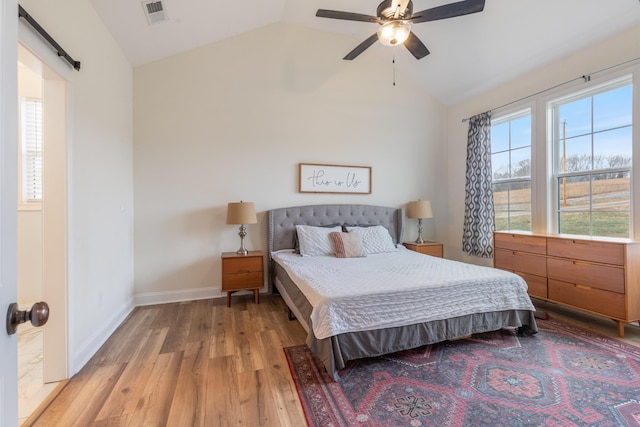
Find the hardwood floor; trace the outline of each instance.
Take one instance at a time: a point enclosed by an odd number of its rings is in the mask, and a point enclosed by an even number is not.
[[[91,360],[66,386],[32,425],[45,426],[305,426],[306,422],[282,347],[305,343],[305,332],[298,322],[288,320],[286,307],[279,296],[264,295],[258,305],[254,304],[252,295],[235,296],[229,309],[224,299],[194,301],[136,308],[120,327]],[[551,315],[614,337],[617,333],[616,324],[610,320],[534,300],[538,309],[548,311]],[[640,326],[626,325],[624,341],[640,346]]]
[[[259,304],[254,304],[252,295],[234,297],[229,309],[224,299],[194,301],[136,308],[83,369],[73,378],[33,424],[37,426],[242,426],[306,426],[305,419],[282,347],[304,344],[306,333],[297,321],[288,321],[286,307],[279,296],[265,295]]]

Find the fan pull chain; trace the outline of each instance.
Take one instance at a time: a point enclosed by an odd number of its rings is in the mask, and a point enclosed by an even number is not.
[[[393,86],[396,86],[395,75],[395,52],[394,52],[392,60],[392,64],[393,78]]]

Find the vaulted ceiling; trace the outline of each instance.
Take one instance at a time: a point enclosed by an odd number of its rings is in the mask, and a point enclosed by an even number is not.
[[[392,48],[376,43],[362,54],[388,58],[389,49],[396,49],[396,68],[410,77],[445,105],[453,105],[497,85],[570,54],[640,23],[640,2],[636,0],[486,0],[484,12],[438,21],[414,24],[413,31],[432,52],[421,60],[414,59],[403,47]],[[142,0],[91,0],[96,10],[132,64],[138,66],[279,22],[286,23],[342,35],[345,39],[344,51],[335,51],[336,61],[375,32],[378,24],[319,18],[315,16],[317,9],[328,9],[375,15],[378,0],[245,0],[241,2],[224,2],[220,0],[162,0],[167,20],[151,25],[147,23]],[[414,0],[414,12],[453,2],[445,0]],[[349,66],[358,67],[358,57]],[[635,56],[640,56],[640,41]]]

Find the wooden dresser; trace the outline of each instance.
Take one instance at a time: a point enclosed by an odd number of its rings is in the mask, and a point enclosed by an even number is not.
[[[529,287],[529,294],[533,297],[569,306],[610,318],[618,322],[618,336],[624,337],[624,322],[640,321],[640,243],[622,239],[540,234],[523,232],[494,232],[494,266],[520,275],[525,279]]]

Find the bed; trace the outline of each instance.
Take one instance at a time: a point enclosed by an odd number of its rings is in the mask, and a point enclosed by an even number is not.
[[[519,332],[537,333],[533,304],[526,293],[527,285],[521,277],[505,271],[437,258],[410,251],[401,245],[404,231],[404,209],[369,205],[337,204],[302,206],[274,209],[267,212],[268,225],[269,281],[271,290],[280,294],[294,316],[307,332],[306,344],[323,363],[327,372],[339,382],[339,372],[352,360],[380,355],[503,328],[518,328]],[[390,243],[378,252],[369,245],[367,256],[339,259],[335,256],[302,256],[294,251],[308,236],[297,236],[309,229],[322,235],[332,232],[334,237],[347,234],[380,235],[381,229]]]

